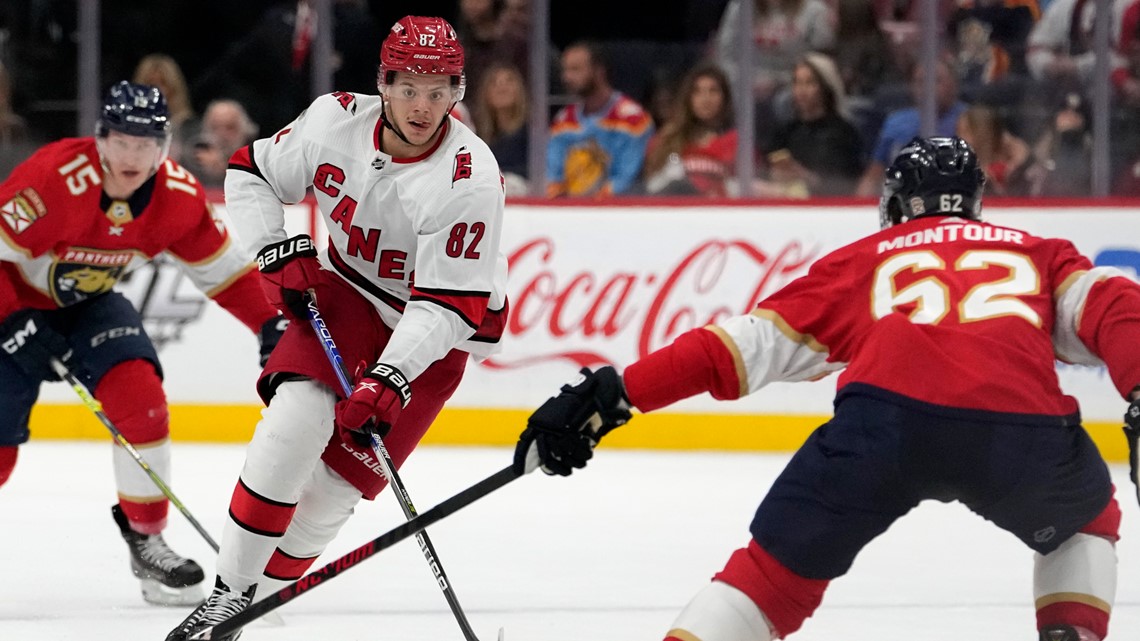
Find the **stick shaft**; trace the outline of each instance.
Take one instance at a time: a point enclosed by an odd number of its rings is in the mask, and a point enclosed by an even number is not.
[[[422,531],[415,534],[422,552],[435,578],[467,641],[479,641],[468,621],[427,533]],[[345,397],[351,395],[352,388],[344,362],[329,329],[320,314],[314,293],[311,289],[306,295],[310,323],[340,383]],[[417,513],[407,490],[400,477],[383,441],[378,434],[372,432],[370,436],[373,451],[377,457],[385,477],[393,489],[406,519],[410,520],[416,517]]]
[[[151,467],[103,411],[101,403],[92,395],[86,387],[62,362],[53,357],[51,363],[57,374],[69,384],[87,407],[91,410],[112,435],[113,439],[131,456],[163,494],[185,517],[216,553],[220,547],[204,528],[177,497],[171,489]]]
[[[287,602],[332,579],[363,561],[405,539],[519,478],[519,475],[509,466],[451,497],[434,507],[301,578],[223,622],[201,632],[193,638],[201,641],[223,637],[243,627],[254,620],[274,610]]]

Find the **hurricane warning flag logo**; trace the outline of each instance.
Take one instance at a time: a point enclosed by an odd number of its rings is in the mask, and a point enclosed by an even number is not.
[[[455,161],[453,175],[453,184],[459,180],[472,178],[472,160],[470,152],[464,147],[459,150],[455,157]]]

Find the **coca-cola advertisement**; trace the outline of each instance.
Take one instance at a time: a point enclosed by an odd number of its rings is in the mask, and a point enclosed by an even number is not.
[[[681,333],[752,309],[759,300],[804,273],[817,257],[879,229],[875,205],[751,206],[507,206],[502,246],[510,265],[508,284],[510,311],[500,353],[471,366],[448,408],[533,409],[581,369],[611,362],[619,368],[666,344]],[[140,273],[129,285],[145,304],[150,329],[161,339],[167,394],[173,404],[259,405],[253,385],[257,375],[257,341],[247,329],[183,281],[160,278],[173,264]],[[1140,268],[1140,241],[1121,231],[1135,228],[1136,210],[1083,203],[1048,207],[986,207],[985,219],[1041,235],[1068,238],[1098,264],[1117,267],[1134,276]],[[725,403],[701,395],[662,411],[683,413],[826,417],[830,412],[836,376],[816,382],[775,384],[741,400]],[[1060,365],[1062,388],[1079,399],[1086,420],[1120,420],[1121,404],[1103,369]],[[292,233],[310,232],[321,245],[325,236],[317,217],[303,204],[289,209],[287,223]],[[42,397],[49,402],[75,402],[65,386],[45,386]]]
[[[538,404],[582,368],[611,364],[621,367],[667,344],[683,332],[753,310],[757,302],[805,272],[816,258],[875,229],[876,217],[869,211],[856,232],[849,213],[819,208],[783,209],[778,217],[754,208],[582,208],[523,208],[511,210],[502,243],[509,262],[510,312],[502,352],[471,368],[455,402],[479,405],[491,397],[516,408]],[[827,411],[829,393],[825,384],[817,407]],[[749,411],[747,401],[728,405],[738,412]]]

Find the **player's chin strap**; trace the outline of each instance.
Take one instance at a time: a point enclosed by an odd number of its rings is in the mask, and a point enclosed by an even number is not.
[[[383,126],[393,132],[401,141],[410,146],[414,146],[398,128],[394,126],[387,117],[387,107],[388,101],[384,98],[381,113],[381,121]],[[457,101],[451,104],[432,136],[433,137],[439,132],[447,121],[447,119],[456,105]]]

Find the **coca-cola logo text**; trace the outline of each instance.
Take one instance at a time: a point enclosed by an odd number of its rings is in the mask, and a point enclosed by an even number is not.
[[[538,237],[521,245],[509,254],[511,307],[506,329],[511,337],[506,354],[483,362],[492,368],[517,368],[545,361],[566,359],[583,368],[641,357],[665,345],[685,331],[750,311],[758,302],[807,270],[820,251],[805,247],[796,240],[768,252],[747,240],[705,240],[671,262],[655,257],[654,264],[667,266],[628,269],[615,259],[612,266],[603,264],[566,268],[559,259],[556,242],[551,237]],[[629,344],[630,333],[635,333],[636,355],[611,354],[614,344]],[[532,344],[557,342],[557,349],[533,353]],[[529,352],[526,357],[510,357],[510,352]],[[527,345],[525,349],[510,349],[510,344]]]

